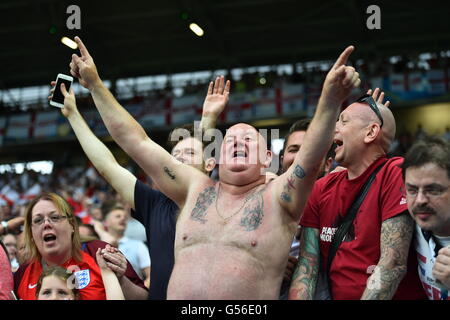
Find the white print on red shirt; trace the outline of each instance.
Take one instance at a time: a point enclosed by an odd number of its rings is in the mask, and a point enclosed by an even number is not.
[[[321,241],[328,242],[332,242],[333,237],[338,228],[327,227],[323,227],[321,232],[320,239]]]

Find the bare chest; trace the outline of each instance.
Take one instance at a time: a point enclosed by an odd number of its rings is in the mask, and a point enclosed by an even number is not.
[[[201,190],[197,196],[193,196],[183,209],[177,224],[177,233],[175,247],[175,251],[200,244],[213,244],[221,246],[229,246],[242,249],[253,255],[259,255],[271,249],[283,239],[289,242],[291,238],[289,221],[281,214],[279,206],[275,204],[270,192],[270,187],[262,186],[257,187],[246,195],[241,197],[233,197],[223,192],[216,186],[210,186]]]

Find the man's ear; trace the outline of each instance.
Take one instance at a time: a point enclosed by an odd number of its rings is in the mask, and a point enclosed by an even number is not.
[[[208,173],[212,171],[213,171],[216,165],[216,161],[214,157],[207,158],[204,164],[204,168],[207,174]]]
[[[370,143],[377,139],[378,136],[382,137],[381,136],[381,129],[379,124],[375,123],[374,123],[372,124],[371,124],[366,133],[366,135],[364,138],[364,142],[366,143]]]
[[[266,160],[265,158],[262,164],[266,168],[270,167],[270,165],[272,161],[273,154],[271,150],[267,150],[265,156]]]
[[[324,172],[325,170],[325,175],[327,175],[329,173],[333,163],[333,159],[332,157],[328,157],[325,161],[325,167]]]

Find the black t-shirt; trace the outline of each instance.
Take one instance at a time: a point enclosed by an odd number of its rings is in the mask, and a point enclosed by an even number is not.
[[[135,203],[135,210],[131,210],[132,217],[142,223],[145,227],[151,263],[149,299],[154,300],[165,300],[167,295],[167,289],[169,280],[174,264],[174,248],[176,224],[176,217],[178,210],[177,205],[170,199],[160,192],[152,189],[145,184],[137,180],[135,187],[134,199]]]

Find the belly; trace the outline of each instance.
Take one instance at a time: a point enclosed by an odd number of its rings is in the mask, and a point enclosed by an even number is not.
[[[168,288],[167,299],[181,299],[186,300],[195,299],[245,300],[250,299],[277,299],[282,279],[282,274],[275,272],[266,264],[243,249],[225,245],[207,243],[209,244],[199,244],[182,249],[178,252]]]

